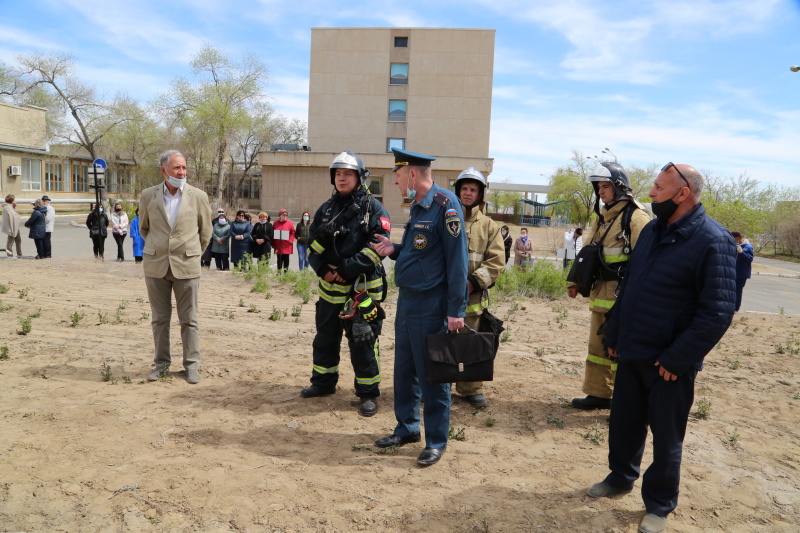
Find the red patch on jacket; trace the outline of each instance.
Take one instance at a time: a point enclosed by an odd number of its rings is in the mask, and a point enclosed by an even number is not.
[[[380,217],[380,219],[381,225],[384,230],[391,231],[391,223],[389,219],[384,217]]]

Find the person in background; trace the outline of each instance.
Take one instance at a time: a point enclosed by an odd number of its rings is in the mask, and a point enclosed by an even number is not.
[[[47,208],[47,213],[45,218],[46,230],[44,244],[44,248],[45,258],[51,258],[52,251],[51,244],[51,237],[54,230],[55,222],[55,211],[51,204],[50,198],[45,194],[42,198],[43,205]]]
[[[0,231],[7,235],[6,253],[9,258],[22,258],[21,245],[21,236],[20,232],[21,218],[16,209],[15,195],[10,194],[5,197],[5,201],[3,205],[3,209],[2,222],[0,226]],[[14,246],[16,246],[17,257],[13,255]]]
[[[744,241],[742,233],[738,231],[730,232],[736,244],[737,253],[736,264],[736,298],[735,311],[739,311],[742,300],[743,289],[747,281],[751,276],[752,268],[752,264],[754,257],[754,250],[751,244]]]
[[[520,236],[516,240],[514,246],[515,259],[514,264],[517,266],[527,266],[531,263],[532,251],[532,242],[528,235],[528,229],[525,227],[520,227]]]
[[[140,232],[140,221],[138,216],[139,208],[137,207],[135,211],[136,216],[134,218],[131,222],[129,227],[132,245],[132,251],[136,263],[141,263],[143,260],[143,250],[145,245],[145,241]]]
[[[309,221],[310,219],[309,212],[304,211],[300,221],[296,228],[297,245],[299,266],[299,270],[302,270],[308,267],[308,247],[310,244],[310,229],[311,225]]]
[[[226,217],[224,210],[217,218],[217,224],[212,225],[212,252],[215,262],[217,270],[225,271],[229,270],[230,239],[231,229]]]
[[[122,209],[122,204],[118,202],[114,206],[114,211],[111,215],[112,233],[118,248],[116,262],[124,262],[124,249],[123,244],[128,231],[128,214]]]
[[[29,238],[33,239],[36,247],[37,253],[35,259],[45,259],[44,247],[46,224],[45,220],[47,209],[43,204],[41,199],[37,199],[33,204],[34,208],[32,213],[28,220],[23,224],[29,228]]]
[[[268,264],[271,250],[270,241],[273,229],[272,225],[269,221],[269,215],[263,211],[258,214],[258,221],[254,226],[251,235],[253,243],[253,258],[259,262],[264,261]]]
[[[213,257],[213,253],[212,248],[215,240],[212,229],[212,235],[206,248],[201,257],[201,267],[205,267],[206,269],[210,269],[211,264]],[[226,214],[223,208],[217,208],[216,214],[212,220],[212,227],[218,223],[218,219],[220,215]]]
[[[90,204],[90,213],[87,217],[85,224],[89,230],[93,245],[93,251],[96,260],[104,261],[104,244],[107,237],[107,228],[109,224],[108,216],[104,213],[104,209],[102,205],[98,204],[92,209],[92,204]]]
[[[569,268],[571,261],[570,256],[575,259],[582,246],[582,236],[583,232],[582,228],[579,227],[574,229],[569,229],[564,236],[564,246],[565,252],[563,262],[563,268],[565,269]]]
[[[277,269],[285,271],[289,269],[289,258],[293,251],[293,244],[295,237],[295,229],[294,225],[288,218],[288,211],[282,208],[279,212],[279,220],[273,224],[273,236],[272,245],[277,256]]]
[[[238,267],[245,254],[248,253],[250,237],[250,225],[245,218],[245,211],[239,210],[236,214],[236,218],[230,225],[231,248],[230,253],[231,262],[235,268]]]
[[[507,265],[510,258],[511,250],[513,244],[513,240],[510,234],[509,228],[506,224],[501,227],[501,234],[503,241],[505,252],[505,264]]]
[[[252,217],[250,213],[245,213],[245,220],[247,221],[249,228],[249,232],[248,234],[252,237],[248,241],[248,247],[246,253],[250,255],[252,262],[253,246],[252,233],[254,226],[252,222]]]

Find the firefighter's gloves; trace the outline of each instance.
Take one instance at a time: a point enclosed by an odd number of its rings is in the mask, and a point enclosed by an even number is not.
[[[360,314],[356,314],[353,319],[352,334],[354,344],[362,346],[369,346],[375,343],[375,336],[371,327],[363,318]]]
[[[377,319],[383,319],[380,307],[373,301],[366,290],[362,290],[357,293],[350,299],[348,299],[339,315],[340,318],[345,320],[354,318],[360,316],[366,322],[371,322]]]

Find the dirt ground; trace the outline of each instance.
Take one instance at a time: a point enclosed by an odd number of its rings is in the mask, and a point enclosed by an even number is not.
[[[581,389],[589,316],[586,300],[500,302],[495,310],[510,329],[496,361],[495,381],[487,384],[488,410],[476,411],[460,399],[453,400],[452,428],[463,440],[452,439],[440,464],[422,469],[414,461],[424,445],[409,445],[385,455],[371,444],[394,428],[392,379],[396,293],[386,303],[388,317],[381,340],[383,382],[378,415],[360,418],[352,390],[353,370],[344,358],[337,395],[303,400],[298,393],[309,381],[314,330],[314,300],[305,305],[284,286],[273,284],[270,299],[250,291],[251,284],[229,273],[203,272],[201,290],[201,384],[188,385],[179,367],[161,382],[144,383],[152,358],[149,306],[140,267],[132,263],[100,263],[53,259],[49,261],[2,261],[0,283],[9,290],[0,296],[0,347],[8,358],[0,361],[0,531],[53,532],[229,532],[634,532],[643,511],[639,490],[615,500],[591,500],[584,491],[607,474],[607,411],[581,412],[566,405]],[[692,415],[685,445],[680,502],[668,525],[671,532],[797,532],[800,522],[800,323],[797,316],[742,313],[707,362],[698,379],[696,399],[710,405],[707,419]],[[173,317],[173,345],[180,361],[180,337]],[[274,309],[288,311],[279,321],[269,320]],[[30,314],[31,332],[18,334]],[[299,318],[290,314],[301,305]]]

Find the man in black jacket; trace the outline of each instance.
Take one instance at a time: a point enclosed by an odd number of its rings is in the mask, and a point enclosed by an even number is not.
[[[669,163],[662,168],[649,194],[656,219],[642,229],[605,335],[605,343],[610,357],[619,359],[612,402],[609,432],[609,476],[589,489],[588,495],[595,498],[616,496],[631,491],[639,473],[648,427],[653,432],[653,461],[644,474],[641,491],[646,511],[638,530],[643,533],[665,532],[667,515],[677,507],[682,447],[690,410],[693,404],[695,379],[705,357],[723,336],[733,319],[735,300],[735,244],[726,229],[706,215],[704,206],[699,201],[702,190],[702,176],[692,166]]]
[[[310,386],[300,392],[306,398],[335,394],[339,373],[340,349],[343,331],[347,338],[355,374],[355,391],[361,402],[359,413],[363,416],[373,416],[377,411],[377,399],[381,380],[378,341],[382,326],[383,312],[379,305],[385,295],[385,275],[381,262],[383,258],[370,247],[370,243],[378,242],[375,235],[390,237],[391,224],[388,213],[380,202],[372,197],[365,184],[369,173],[361,159],[352,152],[346,151],[337,156],[330,167],[330,178],[336,192],[317,211],[310,229],[310,244],[309,263],[319,278],[319,299],[316,305],[316,321],[317,333],[313,342],[313,367]]]

